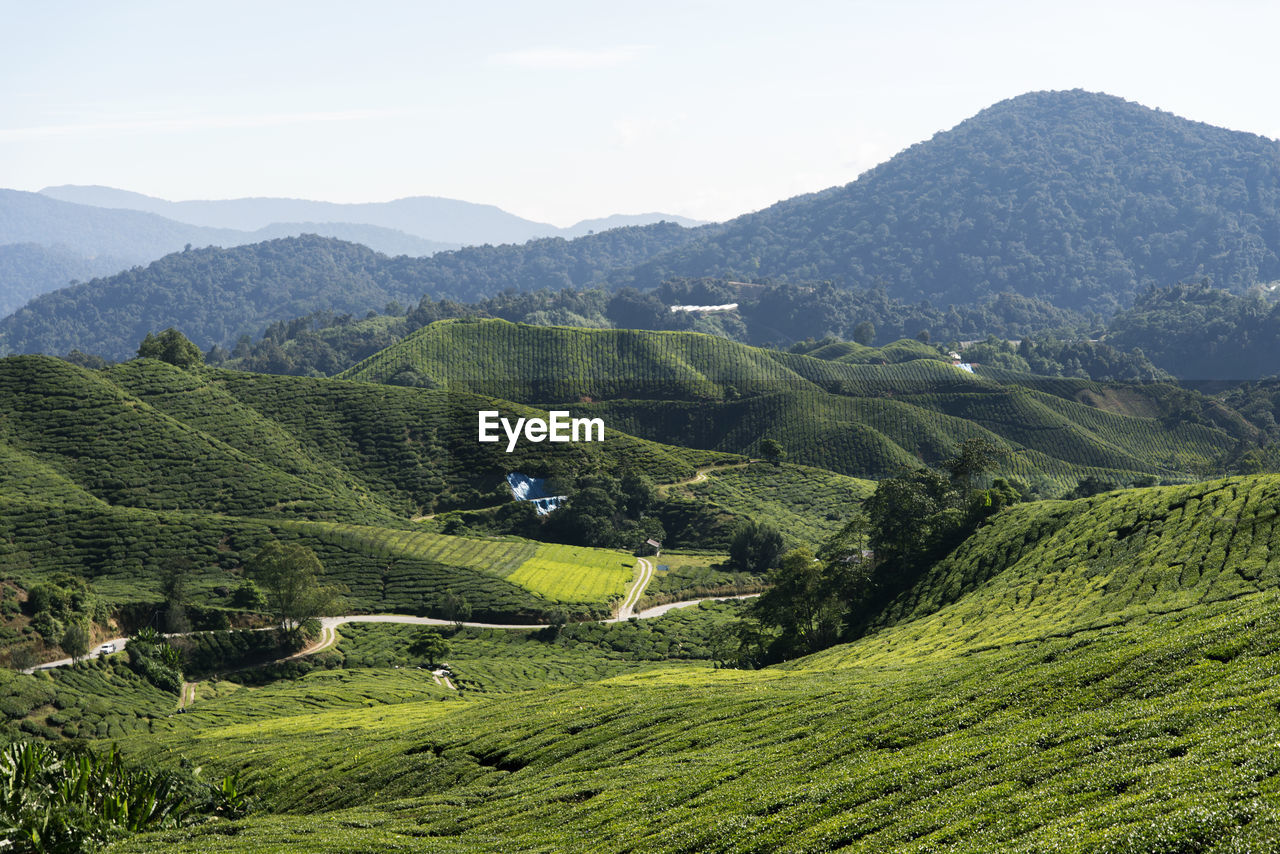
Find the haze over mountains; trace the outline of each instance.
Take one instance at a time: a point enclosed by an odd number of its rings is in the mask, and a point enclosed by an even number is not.
[[[676,222],[689,228],[703,222],[674,215],[657,213],[621,215],[585,220],[567,228],[525,219],[493,206],[431,196],[406,197],[386,202],[349,204],[286,198],[248,198],[224,200],[170,201],[110,187],[66,185],[41,189],[41,195],[86,206],[152,212],[179,222],[208,227],[252,231],[278,223],[355,223],[391,229],[431,241],[455,246],[518,243],[541,237],[579,237],[598,230],[663,221]]]
[[[692,226],[696,221],[665,214],[618,215],[581,222],[567,229],[526,220],[491,206],[441,198],[419,197],[366,205],[346,205],[290,199],[245,199],[222,201],[171,202],[113,188],[63,186],[32,193],[0,189],[0,317],[9,314],[35,296],[67,285],[69,281],[109,275],[183,249],[185,245],[230,247],[304,234],[315,234],[362,244],[390,256],[425,256],[466,245],[521,243],[536,237],[585,235],[593,231],[666,220]]]
[[[841,289],[882,288],[891,298],[973,308],[1011,292],[1063,309],[1111,317],[1146,288],[1205,278],[1236,293],[1280,277],[1280,142],[1175,117],[1115,97],[1079,91],[1031,93],[1002,102],[907,150],[850,184],[795,198],[720,225],[692,229],[656,226],[625,228],[594,236],[436,254],[432,258],[392,259],[371,255],[359,268],[330,277],[327,287],[347,276],[379,282],[369,298],[473,300],[503,291],[592,286],[652,288],[673,277],[718,277],[750,282],[831,283]],[[201,347],[230,343],[197,320],[228,295],[251,309],[220,329],[254,332],[323,302],[299,272],[324,263],[306,253],[350,257],[348,250],[314,241],[287,251],[271,250],[270,270],[212,281],[223,261],[203,261],[178,277],[190,286],[172,288],[180,261],[168,260],[164,272],[137,271],[36,301],[0,326],[0,351],[58,353],[76,347],[118,356],[134,344],[133,327],[119,318],[150,318],[183,327]],[[102,204],[129,204],[205,222],[254,226],[273,217],[367,216],[380,228],[423,229],[434,211],[466,224],[500,220],[513,240],[539,226],[488,208],[421,197],[374,205],[333,205],[285,200],[171,203],[99,188],[55,188],[45,192]],[[159,216],[154,212],[106,210],[80,205],[78,209],[104,215]],[[820,312],[807,334],[827,334]],[[144,224],[178,228],[172,218]],[[376,300],[354,310],[383,308]],[[69,204],[39,195],[45,204]]]

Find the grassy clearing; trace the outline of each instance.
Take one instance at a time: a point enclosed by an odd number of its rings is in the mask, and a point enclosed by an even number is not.
[[[508,580],[542,596],[563,602],[606,601],[620,600],[635,575],[636,558],[620,551],[551,544],[538,544],[536,555],[527,559],[516,569],[506,576]]]

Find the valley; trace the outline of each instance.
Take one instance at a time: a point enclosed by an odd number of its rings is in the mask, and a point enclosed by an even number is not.
[[[42,852],[957,852],[1259,852],[1280,850],[1280,405],[1275,280],[1280,279],[1279,144],[1095,92],[1068,90],[1008,97],[867,170],[851,183],[786,199],[719,223],[647,213],[556,225],[426,194],[377,203],[332,203],[268,196],[180,202],[93,185],[0,192],[0,668],[0,850]]]

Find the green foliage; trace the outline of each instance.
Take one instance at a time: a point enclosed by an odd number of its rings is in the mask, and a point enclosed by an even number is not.
[[[314,551],[297,543],[285,544],[272,540],[264,545],[246,566],[246,572],[263,587],[266,593],[269,607],[286,634],[296,635],[308,620],[331,613],[337,608],[340,592],[337,587],[323,583],[324,568]]]
[[[759,349],[692,333],[534,328],[499,321],[467,322],[446,321],[428,326],[344,374],[362,380],[382,380],[408,367],[456,394],[478,392],[512,400],[565,402],[577,414],[602,417],[611,429],[657,441],[736,454],[761,455],[761,442],[771,436],[784,436],[790,460],[854,476],[883,478],[922,464],[936,466],[953,456],[966,439],[984,439],[1000,451],[1000,475],[1024,481],[1043,494],[1059,494],[1089,474],[1104,474],[1126,485],[1150,477],[1179,481],[1199,472],[1221,471],[1240,442],[1256,439],[1258,430],[1214,400],[1166,385],[1106,386],[1079,380],[1052,380],[984,368],[972,375],[934,357],[887,364],[864,363]]]
[[[1280,311],[1273,290],[1255,287],[1244,294],[1210,286],[1207,279],[1199,284],[1168,285],[1168,280],[1141,293],[1132,306],[1109,322],[1106,340],[1115,347],[1138,350],[1161,368],[1181,378],[1196,380],[1236,381],[1260,378],[1280,372],[1280,336],[1276,335]]]
[[[10,850],[46,854],[77,854],[98,849],[133,834],[188,824],[210,813],[239,818],[248,813],[251,802],[233,774],[214,786],[199,780],[195,774],[148,770],[128,765],[114,748],[101,754],[84,748],[75,751],[55,748],[39,742],[13,743],[0,752],[0,775],[6,782],[0,790],[0,839]]]
[[[183,681],[181,651],[172,645],[152,629],[145,628],[130,638],[126,646],[126,650],[130,667],[137,673],[159,689],[176,694],[181,692]]]
[[[137,351],[138,358],[155,358],[180,368],[186,369],[204,363],[200,349],[175,328],[171,327],[156,335],[148,332]]]
[[[84,622],[78,620],[68,624],[59,641],[60,646],[65,653],[73,659],[81,658],[88,654],[91,637],[88,625]]]
[[[761,575],[773,568],[783,549],[783,538],[781,532],[770,523],[751,520],[740,524],[734,533],[729,545],[729,563],[732,568],[738,571],[752,574]]]
[[[425,629],[420,631],[407,651],[412,655],[425,658],[430,666],[434,667],[437,661],[448,655],[450,651],[450,645],[437,630]]]
[[[952,129],[906,150],[849,185],[785,201],[699,235],[702,239],[651,260],[630,279],[646,286],[672,276],[727,276],[754,281],[830,281],[843,289],[881,285],[892,297],[911,303],[926,299],[937,306],[973,304],[1003,290],[1046,300],[1061,308],[1112,313],[1145,288],[1206,275],[1233,291],[1280,278],[1280,247],[1274,225],[1280,217],[1280,202],[1247,188],[1278,183],[1276,141],[1195,123],[1110,96],[1078,91],[1028,93],[990,107]],[[813,323],[804,335],[817,336],[829,331]],[[894,336],[915,335],[919,325]]]
[[[453,299],[472,299],[507,289],[531,290],[593,284],[618,267],[627,267],[688,240],[692,232],[670,222],[647,226],[616,229],[571,241],[555,238],[515,245],[472,247],[427,258],[387,257],[358,244],[309,234],[225,249],[214,247],[174,253],[148,265],[37,297],[16,316],[0,321],[0,353],[63,353],[75,348],[112,359],[126,359],[147,330],[170,326],[182,328],[201,349],[231,348],[242,334],[255,334],[268,325],[324,309],[339,315],[361,315],[395,301],[413,304],[426,293]],[[285,374],[291,366],[290,356],[266,356],[271,370]]]
[[[251,666],[286,656],[299,648],[301,642],[279,632],[255,630],[199,632],[181,639],[183,670],[187,680],[207,679],[212,675]]]

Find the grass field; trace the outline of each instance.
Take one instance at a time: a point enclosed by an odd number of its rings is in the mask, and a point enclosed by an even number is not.
[[[595,601],[621,599],[634,576],[637,559],[624,552],[609,550],[550,544],[539,544],[535,555],[527,559],[516,569],[507,576],[508,580],[548,598],[568,602]]]

